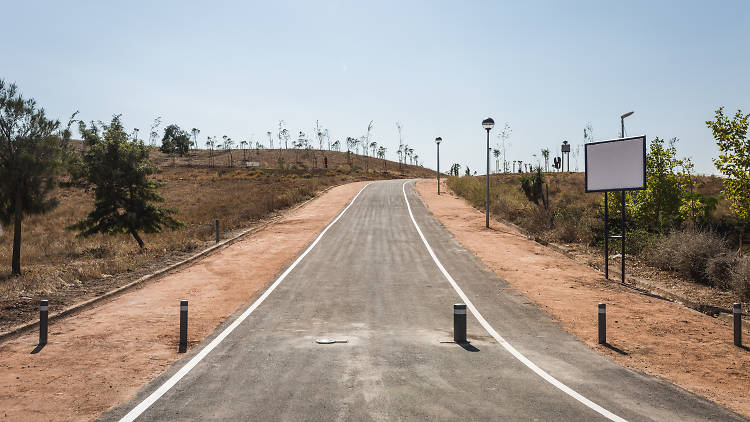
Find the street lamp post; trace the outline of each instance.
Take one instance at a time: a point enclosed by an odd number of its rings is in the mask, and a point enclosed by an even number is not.
[[[435,142],[437,146],[437,194],[440,195],[440,179],[439,160],[439,146],[443,138],[439,137],[438,136],[435,140]]]
[[[490,195],[490,152],[489,137],[490,131],[494,125],[494,119],[487,117],[482,123],[483,128],[486,130],[487,136],[487,143],[486,158],[487,162],[486,181],[486,228],[490,227],[489,219]]]

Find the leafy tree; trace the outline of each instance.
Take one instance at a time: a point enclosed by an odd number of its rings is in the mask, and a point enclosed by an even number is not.
[[[9,84],[0,78],[0,221],[5,225],[13,224],[14,232],[11,271],[13,275],[21,275],[21,230],[24,217],[29,215],[42,214],[54,208],[58,203],[57,199],[50,195],[56,184],[57,177],[63,169],[66,160],[70,135],[68,128],[62,130],[60,121],[48,119],[43,108],[38,108],[34,99],[23,99],[15,84]]]
[[[707,126],[711,129],[720,151],[719,158],[714,160],[715,167],[726,177],[722,193],[729,203],[730,210],[747,226],[750,222],[750,140],[748,133],[750,114],[744,115],[739,109],[731,119],[723,114],[723,107],[715,111],[715,120],[706,122]]]
[[[541,153],[543,157],[545,165],[544,164],[545,172],[549,172],[549,167],[548,162],[549,164],[550,150],[547,148],[545,148],[541,150]]]
[[[190,135],[175,124],[173,124],[166,127],[164,131],[164,135],[162,141],[161,151],[166,154],[183,156],[188,153],[193,143],[190,139]]]
[[[678,226],[686,217],[681,208],[687,195],[688,178],[685,172],[685,165],[690,163],[687,159],[682,160],[677,158],[676,143],[678,139],[674,138],[665,145],[664,140],[657,137],[650,142],[646,163],[646,170],[648,177],[646,189],[632,192],[626,206],[640,227],[650,231],[664,232],[670,228]]]
[[[92,122],[89,128],[84,122],[79,122],[79,131],[89,148],[84,157],[85,170],[83,178],[93,189],[95,200],[95,207],[86,218],[68,227],[68,229],[80,231],[79,236],[86,237],[97,233],[118,234],[130,234],[142,249],[145,245],[138,232],[157,233],[164,227],[172,229],[181,227],[182,223],[173,218],[174,210],[159,207],[153,204],[165,201],[156,191],[161,185],[148,177],[156,171],[148,160],[149,150],[142,142],[129,143],[119,116],[114,116],[110,124]]]

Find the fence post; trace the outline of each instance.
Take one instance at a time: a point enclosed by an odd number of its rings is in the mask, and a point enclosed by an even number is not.
[[[180,326],[179,353],[185,353],[187,348],[188,319],[188,300],[180,300]]]
[[[606,305],[603,303],[598,303],[598,344],[607,344],[606,337]]]
[[[454,304],[454,339],[455,343],[459,344],[466,343],[466,304]]]
[[[48,300],[40,300],[40,314],[39,337],[39,345],[42,346],[47,344],[48,338]]]

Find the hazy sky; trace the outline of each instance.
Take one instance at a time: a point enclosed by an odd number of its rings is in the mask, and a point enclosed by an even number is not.
[[[455,161],[483,173],[485,135],[480,122],[489,115],[497,121],[491,143],[506,120],[512,128],[507,158],[528,160],[544,146],[557,151],[562,140],[581,144],[584,124],[591,122],[597,140],[618,137],[622,112],[635,111],[626,121],[626,134],[680,138],[679,153],[693,158],[699,173],[715,172],[711,159],[718,154],[706,122],[722,104],[731,114],[739,107],[750,113],[750,2],[744,1],[597,1],[437,2],[388,1],[354,2],[324,1],[204,2],[14,1],[4,5],[0,37],[0,78],[16,82],[26,96],[34,97],[53,116],[65,119],[77,109],[84,120],[106,120],[120,112],[128,128],[138,127],[143,137],[157,115],[186,129],[201,128],[201,145],[207,135],[227,135],[238,141],[254,135],[259,141],[284,118],[292,134],[303,130],[311,135],[316,119],[337,139],[364,135],[369,121],[374,120],[374,140],[387,146],[393,159],[398,145],[395,121],[403,122],[405,142],[413,147],[429,168],[435,165],[434,137],[442,136],[441,161],[443,170]]]

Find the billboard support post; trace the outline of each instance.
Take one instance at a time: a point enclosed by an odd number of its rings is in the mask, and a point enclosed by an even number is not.
[[[605,249],[604,253],[605,269],[605,279],[609,279],[609,267],[608,263],[609,251],[609,241],[608,218],[608,193],[606,190],[604,193],[605,210],[604,217],[604,231]]]
[[[625,246],[626,227],[625,223],[626,207],[626,190],[641,190],[646,188],[646,147],[645,136],[639,136],[585,144],[586,192],[604,192],[604,230],[605,278],[609,279],[609,239],[621,239],[621,282],[625,283]],[[621,197],[620,235],[610,235],[609,220],[609,191],[620,191]]]
[[[626,199],[625,190],[621,190],[622,195],[621,226],[621,236],[622,234],[621,243],[621,283],[625,284],[625,207],[626,209],[625,203]]]

